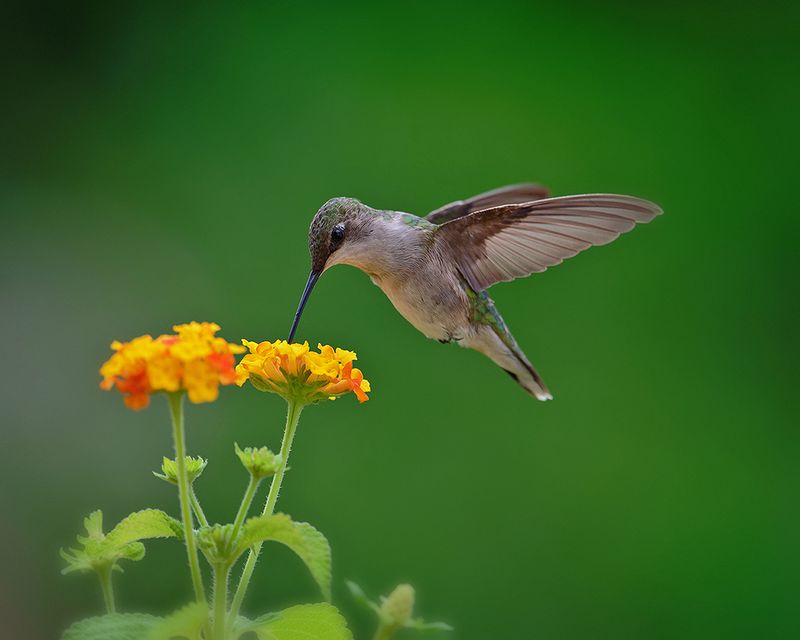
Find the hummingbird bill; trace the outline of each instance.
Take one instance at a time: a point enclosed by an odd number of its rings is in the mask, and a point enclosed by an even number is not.
[[[329,200],[316,213],[310,225],[308,239],[312,267],[287,338],[292,341],[310,294],[322,273],[336,264],[348,264],[364,271],[386,295],[400,314],[427,337],[445,343],[454,343],[481,352],[509,374],[527,393],[540,400],[552,400],[552,394],[509,330],[486,290],[494,284],[542,272],[594,245],[606,245],[639,223],[649,222],[663,211],[656,204],[630,195],[591,194],[550,197],[546,188],[536,184],[515,184],[444,205],[423,217],[399,211],[374,209],[353,198],[340,197]]]

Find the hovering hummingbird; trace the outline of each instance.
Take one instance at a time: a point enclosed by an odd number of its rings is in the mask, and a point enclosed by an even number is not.
[[[443,206],[423,217],[397,211],[373,209],[352,198],[332,198],[321,207],[310,224],[308,241],[311,258],[311,270],[289,333],[291,342],[307,301],[321,274],[335,264],[349,264],[363,271],[384,292],[402,316],[426,336],[444,343],[454,342],[484,354],[512,376],[527,392],[540,400],[552,400],[551,393],[510,332],[486,290],[495,283],[542,272],[589,247],[609,243],[639,223],[648,222],[663,211],[655,204],[635,197],[609,194],[596,194],[550,197],[546,189],[534,183],[507,186]]]

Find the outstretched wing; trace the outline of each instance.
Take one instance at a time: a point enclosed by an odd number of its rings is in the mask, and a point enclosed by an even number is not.
[[[466,200],[461,200],[449,203],[429,213],[425,218],[435,224],[443,224],[447,222],[480,210],[507,204],[525,203],[545,198],[549,195],[548,189],[537,184],[531,183],[523,183],[503,187],[474,196]]]
[[[465,278],[476,291],[481,291],[496,283],[543,271],[593,245],[607,244],[634,227],[636,223],[648,222],[663,212],[658,206],[648,201],[629,196],[608,194],[590,194],[549,198],[521,204],[499,206],[474,212],[443,224],[435,233],[437,241],[446,243]]]

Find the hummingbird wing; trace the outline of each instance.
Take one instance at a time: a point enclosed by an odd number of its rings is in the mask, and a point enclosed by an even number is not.
[[[441,224],[469,214],[479,210],[506,204],[526,203],[549,196],[549,190],[541,185],[530,183],[521,183],[506,186],[474,196],[466,200],[458,200],[442,206],[428,214],[425,219],[435,224]]]
[[[648,201],[629,196],[608,194],[588,194],[541,199],[533,202],[499,206],[477,211],[442,224],[434,233],[437,241],[444,243],[471,287],[477,291],[481,291],[500,281],[507,281],[547,269],[591,246],[607,244],[634,227],[636,223],[648,222],[661,213],[660,207]]]

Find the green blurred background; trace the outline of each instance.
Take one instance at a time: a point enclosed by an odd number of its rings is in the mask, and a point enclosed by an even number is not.
[[[176,511],[176,495],[149,473],[172,446],[164,400],[137,414],[96,386],[111,339],[167,331],[175,321],[214,320],[229,339],[284,337],[307,273],[306,230],[313,212],[330,197],[350,194],[373,206],[423,214],[443,203],[514,181],[537,180],[559,194],[602,191],[636,194],[661,203],[667,215],[546,273],[492,289],[498,308],[555,393],[554,403],[535,403],[482,355],[426,340],[400,317],[366,275],[341,267],[324,276],[306,311],[299,336],[355,348],[375,390],[366,406],[347,399],[305,412],[279,508],[320,527],[334,545],[335,600],[347,612],[359,640],[369,637],[370,619],[350,602],[342,581],[354,578],[371,594],[385,593],[401,579],[417,585],[421,615],[453,623],[456,638],[791,638],[800,634],[797,390],[798,251],[797,158],[798,81],[797,4],[611,3],[425,3],[417,5],[173,6],[5,3],[0,21],[6,68],[0,130],[0,278],[3,378],[0,388],[0,541],[4,554],[0,594],[5,638],[55,638],[66,624],[101,607],[94,579],[59,575],[58,547],[70,543],[85,513],[101,507],[110,523],[146,505]],[[189,449],[212,460],[197,488],[213,520],[231,519],[246,479],[231,444],[278,446],[284,417],[281,400],[248,389],[224,389],[219,403],[188,408]],[[123,609],[167,611],[190,597],[182,553],[174,543],[158,542],[116,582]],[[248,608],[269,609],[319,597],[307,572],[289,552],[272,545],[256,576]]]

